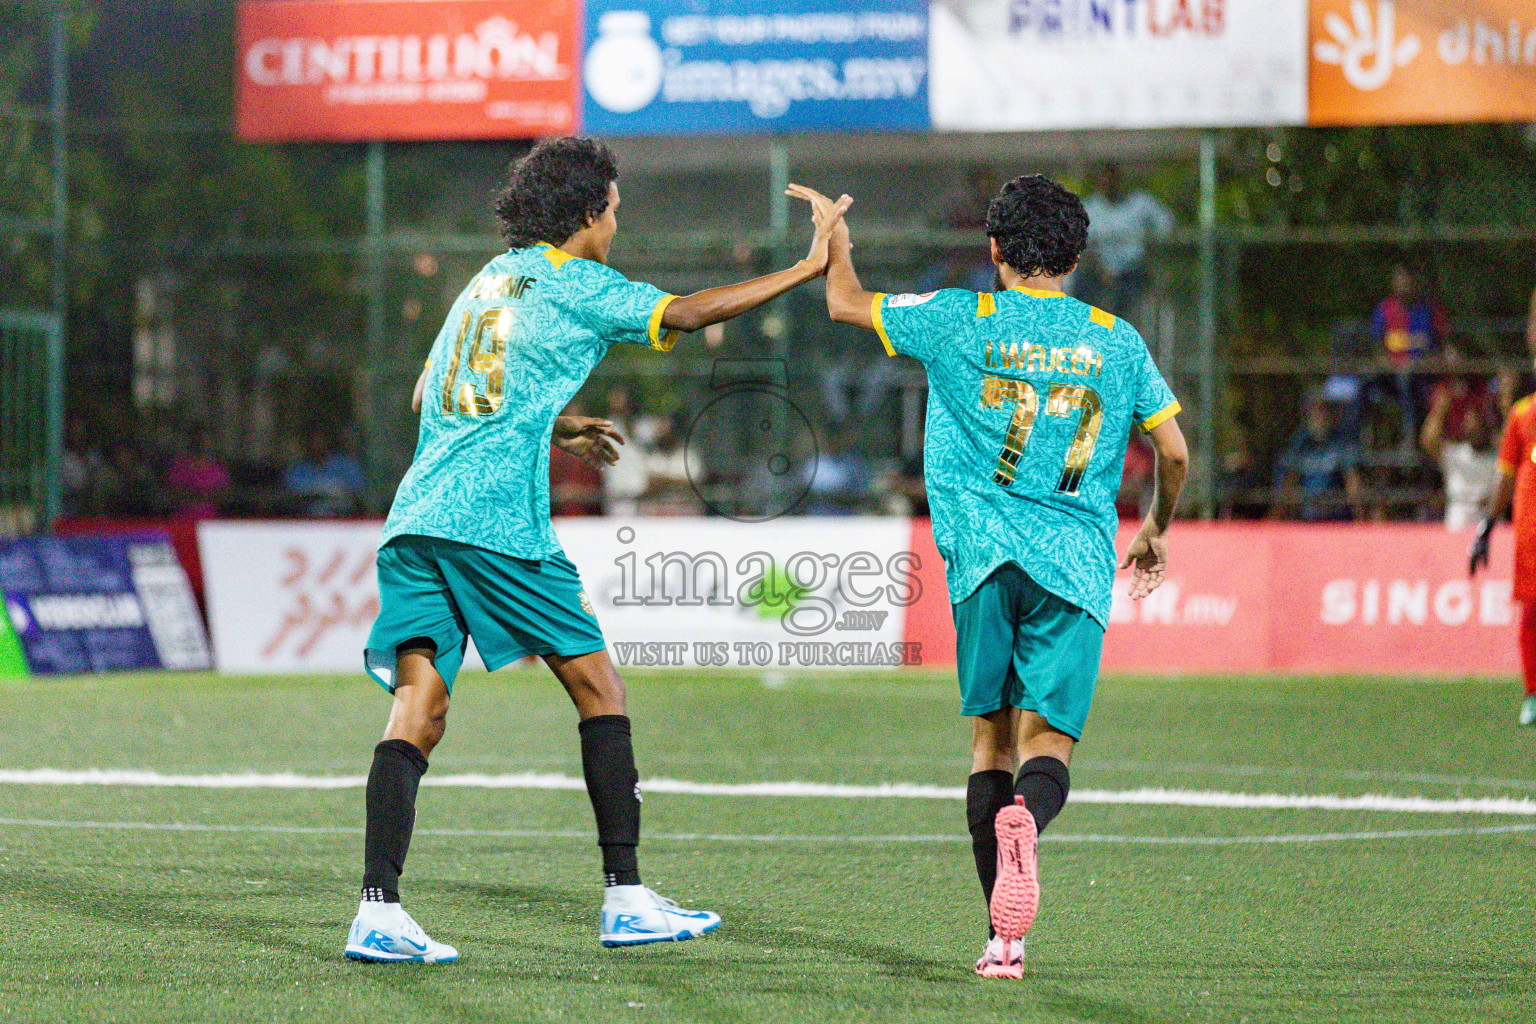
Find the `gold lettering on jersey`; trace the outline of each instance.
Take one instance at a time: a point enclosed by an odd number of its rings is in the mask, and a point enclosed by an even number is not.
[[[1029,442],[1039,410],[1039,394],[1028,381],[985,376],[980,404],[986,409],[1000,408],[1010,403],[1014,404],[1014,411],[994,473],[993,482],[1005,487],[1012,485],[1021,458]]]
[[[442,395],[442,410],[445,415],[485,416],[497,412],[504,402],[506,347],[513,323],[513,311],[503,305],[486,310],[476,322],[471,312],[466,312],[445,376]],[[474,381],[458,380],[466,342],[472,339],[466,369],[485,378],[483,387],[477,387]]]
[[[536,282],[536,278],[527,276],[501,275],[485,275],[476,280],[469,293],[469,298],[481,300],[521,299],[524,295]]]
[[[1058,373],[1082,376],[1102,376],[1103,355],[1085,343],[1073,348],[1050,348],[1029,343],[1014,342],[1010,344],[997,343],[995,350],[992,338],[987,340],[984,365],[988,368],[1022,370],[1026,372]]]
[[[1066,457],[1063,472],[1057,487],[1058,493],[1075,494],[1092,458],[1103,421],[1102,401],[1097,393],[1085,386],[1069,386],[1057,384],[1051,386],[1047,400],[1046,415],[1066,417],[1079,410],[1081,414],[1077,430]]]

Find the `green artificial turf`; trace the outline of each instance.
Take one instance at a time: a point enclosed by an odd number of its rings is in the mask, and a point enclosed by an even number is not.
[[[981,981],[970,972],[985,924],[959,800],[647,795],[642,866],[648,885],[725,916],[720,933],[685,944],[608,951],[597,945],[598,862],[584,793],[424,787],[404,888],[406,904],[434,937],[460,947],[461,963],[440,967],[355,965],[339,955],[354,908],[361,847],[361,791],[0,785],[0,1021],[663,1021],[667,1022],[1004,1021],[1528,1021],[1536,1017],[1536,831],[1193,846],[1136,840],[1374,833],[1536,823],[1536,817],[1069,804],[1042,845],[1043,900],[1023,982]],[[1536,732],[1514,727],[1516,689],[1510,681],[1400,682],[1366,679],[1105,679],[1072,774],[1078,791],[1159,787],[1240,792],[1536,798]],[[388,701],[362,678],[237,679],[160,675],[0,681],[0,769],[143,769],[179,773],[286,772],[327,776],[364,774]],[[861,676],[634,673],[629,678],[641,774],[704,782],[790,781],[963,785],[968,741],[951,678],[926,672]],[[542,671],[464,677],[430,774],[539,772],[580,776],[574,712]]]

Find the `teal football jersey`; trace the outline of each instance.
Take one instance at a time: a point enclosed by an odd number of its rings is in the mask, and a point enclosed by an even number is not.
[[[924,295],[876,295],[873,305],[873,322],[889,354],[909,355],[924,363],[930,385],[924,470],[937,546],[945,560],[951,603],[963,602],[999,565],[1014,561],[1044,588],[1084,610],[1107,627],[1115,566],[1116,498],[1132,426],[1148,431],[1180,410],[1139,333],[1125,321],[1060,293],[1020,289],[988,294],[948,289]]]
[[[662,332],[661,319],[672,296],[651,285],[633,282],[602,263],[574,257],[546,243],[498,255],[476,275],[455,302],[430,352],[415,459],[400,484],[385,527],[384,540],[407,534],[444,538],[524,559],[544,559],[563,553],[550,522],[549,455],[554,422],[613,343],[630,343],[669,352],[678,332]]]

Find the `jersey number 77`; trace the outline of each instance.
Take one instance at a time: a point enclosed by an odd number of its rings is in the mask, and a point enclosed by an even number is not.
[[[1056,491],[1075,496],[1094,451],[1103,420],[1102,400],[1090,387],[1058,384],[1051,384],[1047,395],[1045,415],[1067,417],[1076,412],[1080,413],[1077,431],[1067,453],[1063,470]],[[981,402],[983,408],[994,409],[1013,403],[1014,411],[993,476],[993,482],[1005,488],[1013,485],[1019,463],[1028,445],[1040,408],[1039,392],[1027,381],[988,376],[983,379]]]

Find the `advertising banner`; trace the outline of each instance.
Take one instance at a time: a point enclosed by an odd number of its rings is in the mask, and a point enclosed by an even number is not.
[[[697,0],[688,4],[663,0],[587,0],[583,127],[595,135],[770,132],[794,130],[922,130],[927,128],[928,0],[817,0],[807,3],[786,3],[781,0]]]
[[[0,542],[0,580],[7,616],[32,673],[76,673],[138,669],[203,669],[211,666],[208,644],[188,580],[166,535],[149,533],[133,536],[52,538],[32,538]]]
[[[579,0],[245,0],[239,3],[235,76],[237,134],[246,141],[321,141],[525,138],[573,132],[577,122],[577,81],[579,69]]]
[[[1185,127],[1305,123],[1307,114],[1307,0],[934,0],[931,27],[931,110],[933,126],[941,130],[994,131],[1048,129]]]
[[[1526,0],[1311,0],[1310,120],[1317,125],[1355,125],[1469,121],[1529,121],[1536,118],[1536,6]]]
[[[922,596],[908,552],[910,527],[906,519],[783,519],[768,525],[734,523],[723,519],[572,519],[556,521],[563,547],[577,566],[616,663],[622,666],[889,668],[917,655],[903,648],[904,610]],[[258,523],[204,522],[199,531],[217,664],[221,672],[362,672],[362,651],[379,606],[375,562],[381,523]]]
[[[362,671],[364,643],[379,609],[375,562],[383,524],[375,522],[203,522],[197,527],[216,662],[220,672],[237,673]]]
[[[1491,567],[1475,579],[1468,578],[1466,558],[1470,536],[1430,525],[1339,526],[1268,524],[1243,525],[1178,523],[1170,534],[1170,573],[1164,585],[1141,603],[1128,599],[1129,573],[1118,576],[1103,662],[1106,671],[1163,672],[1264,672],[1465,675],[1511,674],[1518,671],[1517,606],[1512,604],[1511,551],[1507,530],[1495,534]],[[921,645],[926,662],[953,661],[953,626],[940,570],[908,617],[907,640]],[[913,550],[931,547],[931,531],[925,522],[914,525]],[[1125,529],[1116,547],[1123,551],[1134,533]]]

